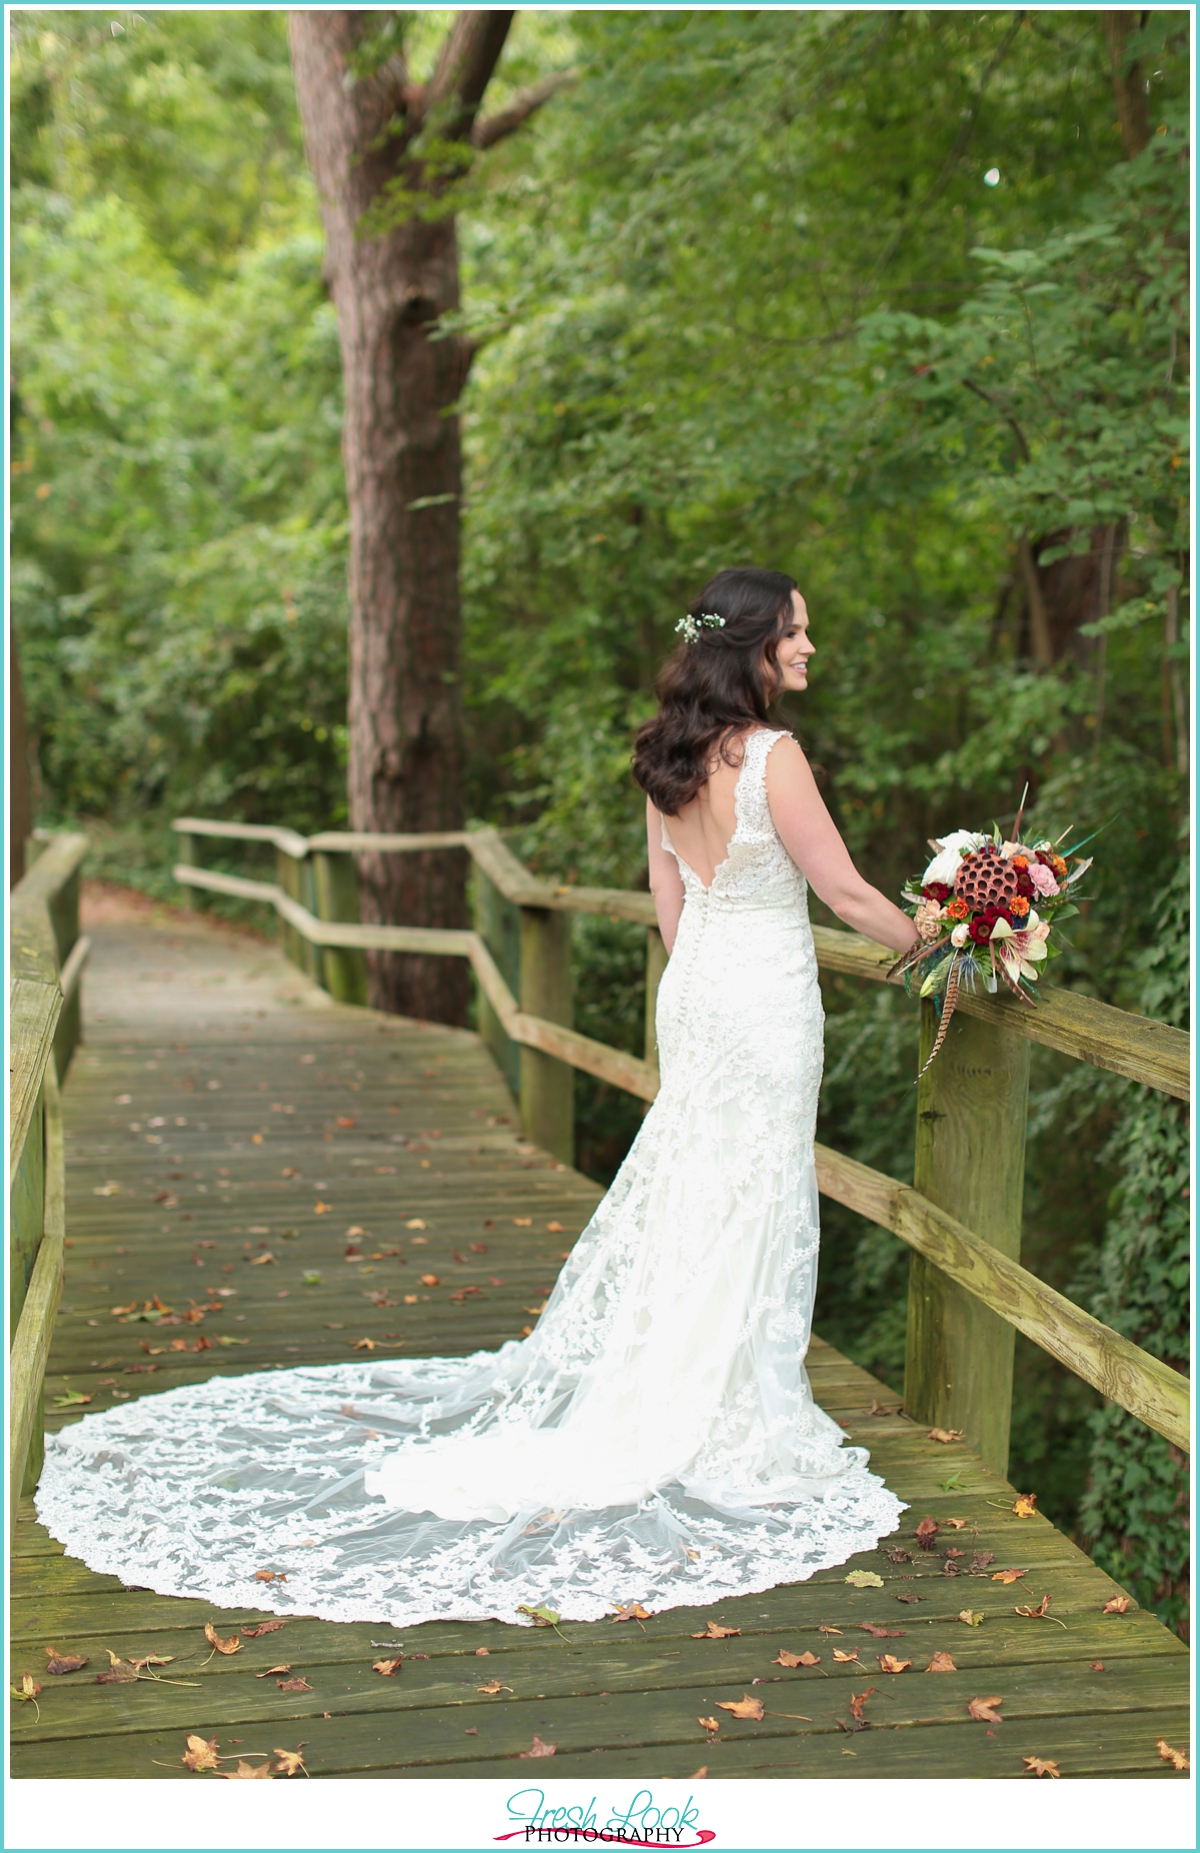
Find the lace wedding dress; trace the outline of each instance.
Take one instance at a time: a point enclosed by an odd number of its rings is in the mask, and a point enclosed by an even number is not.
[[[776,836],[766,800],[765,766],[778,732],[752,734],[736,788],[736,833],[709,889],[678,856],[687,900],[659,997],[657,1020],[662,1087],[615,1182],[575,1246],[532,1336],[467,1358],[313,1367],[210,1379],[87,1416],[49,1440],[36,1506],[49,1531],[90,1567],[151,1590],[236,1607],[403,1626],[434,1618],[522,1620],[522,1605],[588,1621],[635,1600],[652,1609],[704,1603],[810,1577],[889,1535],[904,1509],[813,1399],[803,1362],[810,1334],[819,1240],[813,1146],[824,1024],[803,879]],[[286,1574],[287,1581],[256,1582],[262,1568]]]

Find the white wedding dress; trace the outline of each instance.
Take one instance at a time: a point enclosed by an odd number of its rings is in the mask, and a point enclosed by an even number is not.
[[[680,858],[686,903],[656,1009],[662,1086],[611,1189],[577,1242],[532,1336],[471,1357],[300,1368],[212,1379],[90,1415],[48,1440],[36,1508],[52,1534],[91,1568],[154,1591],[238,1607],[403,1626],[437,1618],[522,1620],[521,1606],[591,1621],[621,1603],[698,1605],[807,1578],[891,1534],[904,1508],[814,1401],[803,1363],[810,1333],[819,1239],[813,1144],[824,1026],[804,881],[773,829],[765,789],[766,758],[779,733],[751,735],[736,789],[736,832],[709,889]],[[260,1569],[286,1574],[287,1581],[256,1582]]]

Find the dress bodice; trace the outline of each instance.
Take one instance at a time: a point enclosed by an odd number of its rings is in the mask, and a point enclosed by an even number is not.
[[[745,742],[743,760],[735,788],[735,828],[724,859],[717,867],[707,888],[671,842],[666,818],[662,823],[662,846],[673,855],[680,869],[687,901],[697,906],[748,904],[807,912],[807,883],[785,848],[772,821],[766,787],[766,766],[770,751],[779,739],[792,736],[784,730],[762,729],[754,731]]]

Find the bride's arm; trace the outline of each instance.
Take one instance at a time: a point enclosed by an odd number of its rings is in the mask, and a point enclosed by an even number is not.
[[[767,794],[773,821],[785,848],[818,896],[838,917],[859,933],[900,953],[907,950],[919,940],[914,922],[859,874],[821,796],[805,756],[794,739],[779,739],[767,760]]]
[[[662,817],[649,798],[647,804],[647,830],[650,889],[654,899],[659,929],[668,953],[672,951],[684,901],[683,883],[675,857],[662,846]]]

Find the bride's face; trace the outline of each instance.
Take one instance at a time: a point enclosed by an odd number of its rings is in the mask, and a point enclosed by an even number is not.
[[[807,664],[816,647],[808,637],[808,616],[805,601],[797,590],[792,595],[792,615],[790,624],[778,642],[776,660],[777,672],[774,693],[779,694],[789,691],[804,691],[807,687]]]

